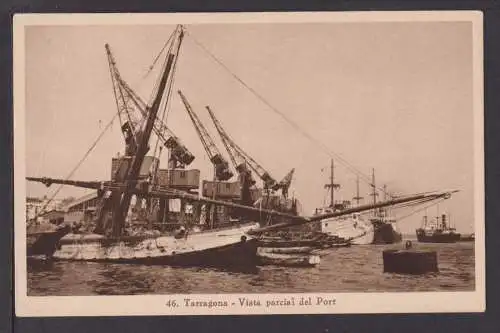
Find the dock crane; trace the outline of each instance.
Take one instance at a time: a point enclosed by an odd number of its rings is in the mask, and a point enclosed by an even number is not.
[[[233,177],[233,174],[229,168],[229,164],[220,152],[203,124],[196,113],[195,113],[184,94],[179,90],[178,92],[184,105],[187,112],[192,122],[206,152],[210,160],[213,164],[215,169],[215,176],[216,180],[221,181],[226,181]]]
[[[147,103],[142,100],[121,76],[116,65],[116,62],[108,44],[105,45],[111,77],[114,94],[121,126],[125,141],[130,150],[128,153],[133,153],[133,147],[137,146],[138,138],[138,132],[137,128],[148,115],[149,109]],[[156,117],[154,120],[153,131],[158,137],[166,148],[170,150],[170,161],[173,168],[183,168],[192,163],[195,158],[193,154],[185,147],[177,136],[167,127],[163,121]],[[138,115],[133,113],[134,109],[140,112]],[[139,115],[143,119],[137,119]]]
[[[264,188],[266,190],[273,190],[275,191],[281,189],[284,197],[287,197],[289,188],[294,174],[294,169],[291,170],[279,183],[258,163],[240,147],[235,142],[224,129],[220,122],[215,115],[209,106],[205,106],[217,130],[228,153],[233,163],[236,170],[241,173],[244,172],[250,173],[247,169],[247,165],[258,175],[263,182]],[[253,186],[255,182],[252,177]]]

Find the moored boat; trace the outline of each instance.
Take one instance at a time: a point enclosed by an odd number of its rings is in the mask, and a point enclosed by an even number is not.
[[[346,247],[351,245],[351,240],[321,232],[285,232],[287,231],[274,234],[277,236],[264,235],[258,238],[258,246],[265,248],[285,248],[302,247],[323,248]]]
[[[59,241],[70,232],[70,227],[67,225],[63,225],[57,226],[47,222],[38,222],[32,221],[27,224],[26,230],[27,236],[27,256],[43,256],[47,258],[52,258],[59,245]]]
[[[312,267],[317,266],[320,262],[320,256],[311,254],[281,254],[265,252],[261,250],[258,250],[257,254],[260,265],[274,265],[278,266],[299,267]]]
[[[70,234],[60,240],[60,249],[54,253],[54,258],[64,260],[153,264],[179,265],[183,266],[242,265],[255,264],[255,258],[252,254],[256,252],[256,240],[247,234],[249,230],[258,228],[258,224],[250,223],[229,228],[217,228],[205,231],[186,232],[182,237],[172,234],[162,234],[158,235],[154,233],[138,235],[124,236],[117,238],[112,238],[96,234]]]
[[[258,250],[259,253],[266,253],[285,254],[306,254],[310,253],[316,248],[308,246],[303,246],[301,247],[259,247]]]

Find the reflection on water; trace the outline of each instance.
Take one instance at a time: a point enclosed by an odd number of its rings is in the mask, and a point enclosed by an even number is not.
[[[437,250],[439,260],[439,273],[417,276],[383,273],[382,251],[387,248],[400,248],[402,245],[370,245],[333,249],[330,254],[323,258],[319,266],[314,268],[291,268],[271,266],[255,267],[244,271],[207,268],[175,268],[167,266],[154,266],[123,264],[107,264],[87,262],[57,262],[33,260],[28,260],[28,295],[116,295],[190,293],[241,293],[290,292],[364,292],[387,291],[451,291],[474,290],[474,254],[473,243],[456,243],[454,244],[416,244],[416,248]]]

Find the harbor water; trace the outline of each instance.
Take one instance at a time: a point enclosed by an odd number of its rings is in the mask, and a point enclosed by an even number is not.
[[[319,266],[311,268],[299,268],[264,266],[242,271],[231,271],[220,269],[198,268],[174,268],[166,266],[152,266],[121,264],[109,264],[85,262],[57,262],[28,261],[28,296],[100,295],[112,295],[214,293],[285,293],[308,292],[368,292],[455,291],[473,291],[475,287],[475,277],[474,242],[464,242],[445,244],[418,243],[414,241],[414,248],[434,250],[438,253],[439,273],[435,273],[415,276],[383,273],[382,250],[393,248],[402,248],[403,244],[379,245],[365,245],[334,249],[322,259]]]

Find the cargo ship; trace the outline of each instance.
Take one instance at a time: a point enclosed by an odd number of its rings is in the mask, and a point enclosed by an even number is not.
[[[455,228],[450,226],[447,214],[441,214],[441,216],[436,216],[430,222],[427,215],[423,216],[422,223],[422,227],[416,230],[417,239],[419,242],[432,243],[453,243],[459,241],[461,238],[461,234],[457,232]]]

